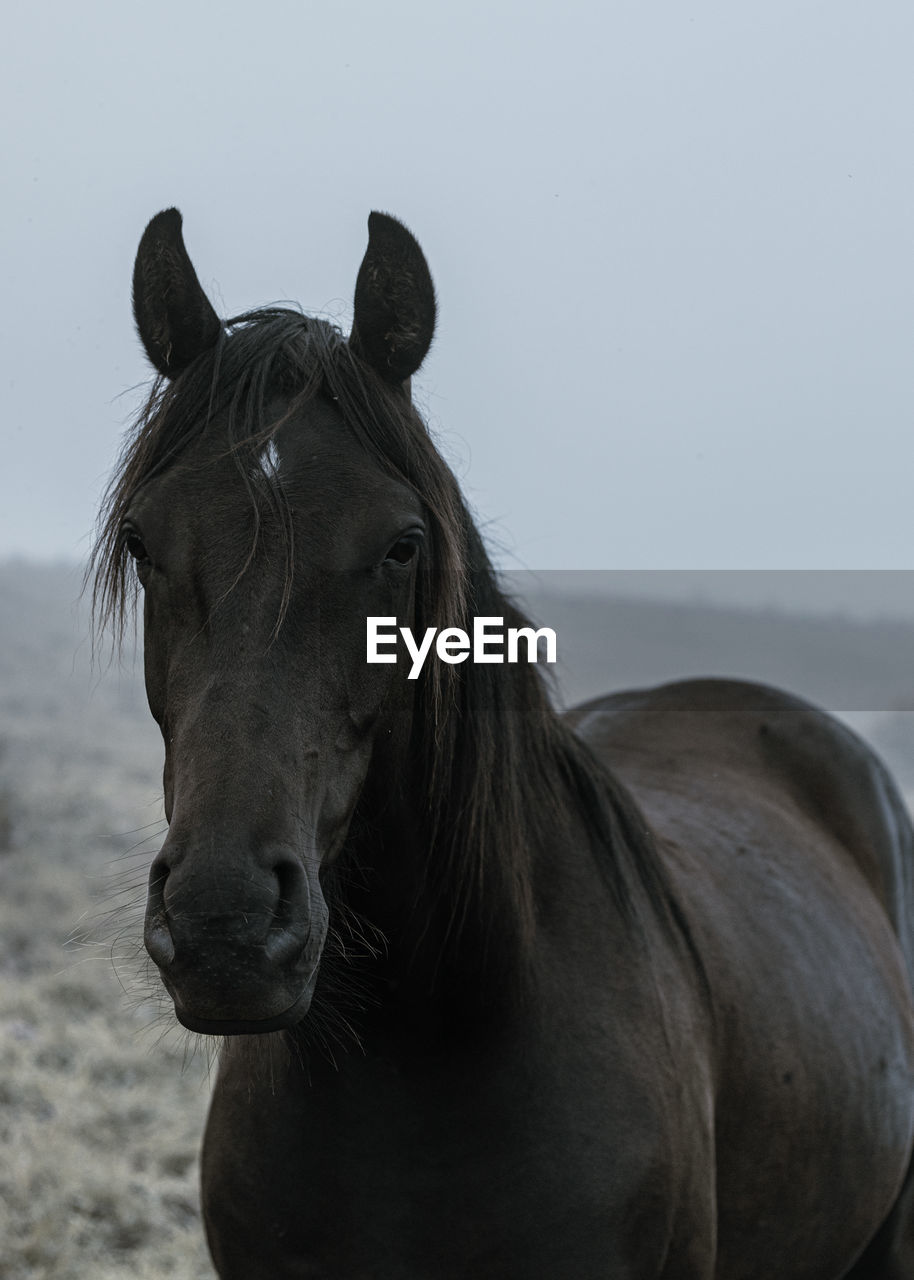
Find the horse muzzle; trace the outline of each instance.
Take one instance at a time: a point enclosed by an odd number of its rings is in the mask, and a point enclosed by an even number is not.
[[[299,861],[285,853],[249,862],[229,875],[206,865],[197,865],[190,851],[170,848],[167,840],[151,868],[144,935],[145,946],[174,1002],[176,1017],[187,1028],[198,1033],[221,1035],[265,1033],[291,1027],[308,1014],[327,928],[327,911],[316,873],[309,876]]]

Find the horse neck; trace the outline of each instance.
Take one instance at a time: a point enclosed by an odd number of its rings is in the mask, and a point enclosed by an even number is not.
[[[357,908],[387,936],[387,960],[400,990],[411,989],[417,999],[455,1001],[474,1014],[489,1012],[501,1016],[535,982],[537,935],[546,902],[564,875],[577,879],[577,897],[606,892],[592,849],[593,836],[577,782],[586,752],[552,709],[541,677],[534,664],[477,665],[467,662],[461,666],[459,692],[441,733],[418,702],[408,755],[388,772],[378,770],[369,782],[360,814],[360,862],[371,868]],[[527,625],[513,605],[492,588],[475,604],[479,614],[504,617],[505,625]]]

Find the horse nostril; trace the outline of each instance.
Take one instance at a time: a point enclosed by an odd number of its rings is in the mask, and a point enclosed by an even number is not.
[[[278,895],[274,913],[274,918],[265,941],[265,950],[270,962],[281,964],[294,960],[303,949],[309,932],[309,893],[306,875],[301,865],[293,859],[283,859],[274,866],[273,871],[278,887]]]
[[[278,920],[285,917],[299,904],[303,887],[305,887],[305,877],[303,869],[297,860],[289,858],[283,858],[274,866],[273,871],[278,887],[278,896],[275,914]]]
[[[149,956],[160,969],[168,968],[174,960],[175,954],[174,943],[166,922],[147,923],[144,932],[144,943]]]
[[[144,932],[144,942],[148,953],[159,968],[165,968],[173,963],[175,955],[175,948],[168,922],[164,896],[165,884],[169,874],[169,866],[158,856],[153,863],[150,873]]]

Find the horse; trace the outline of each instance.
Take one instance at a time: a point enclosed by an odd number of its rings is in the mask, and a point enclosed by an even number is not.
[[[743,1280],[914,1276],[910,1212],[914,1095],[912,825],[893,781],[872,751],[843,725],[796,697],[750,682],[701,679],[608,696],[559,715],[536,662],[473,661],[444,647],[411,680],[399,650],[367,661],[366,621],[470,632],[477,617],[528,626],[519,605],[504,593],[457,484],[413,404],[410,386],[433,340],[437,299],[422,248],[398,219],[374,212],[356,286],[351,334],[288,306],[254,310],[221,322],[202,289],[184,243],[181,215],[173,208],[153,217],[140,241],[132,280],[140,342],[158,375],[106,494],[92,565],[97,615],[122,626],[142,594],[146,694],[163,736],[167,836],[150,869],[144,940],[181,1024],[221,1046],[202,1150],[202,1209],[210,1252],[222,1280]]]

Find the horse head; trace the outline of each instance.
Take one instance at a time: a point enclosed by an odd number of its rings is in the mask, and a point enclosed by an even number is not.
[[[202,289],[183,243],[180,214],[173,208],[153,218],[141,239],[133,276],[134,312],[140,339],[160,377],[109,504],[107,539],[118,573],[132,560],[144,597],[144,659],[148,702],[164,736],[167,837],[151,868],[144,940],[186,1028],[209,1033],[261,1032],[292,1026],[308,1012],[329,924],[321,877],[343,848],[370,767],[378,787],[390,789],[409,734],[413,694],[398,664],[366,662],[366,617],[384,616],[410,626],[421,611],[433,566],[456,556],[452,532],[460,498],[411,404],[408,381],[428,352],[435,324],[434,287],[421,249],[406,228],[388,215],[371,214],[368,246],[356,283],[353,330],[347,343],[332,326],[290,310],[271,309],[220,322]]]

